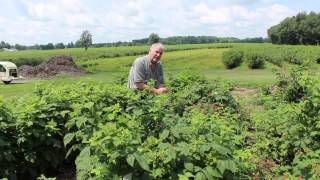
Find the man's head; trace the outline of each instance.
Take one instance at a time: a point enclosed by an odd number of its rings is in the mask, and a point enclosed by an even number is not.
[[[162,44],[160,43],[155,43],[151,45],[148,55],[151,61],[151,63],[155,64],[159,62],[161,57],[164,50],[164,48]]]

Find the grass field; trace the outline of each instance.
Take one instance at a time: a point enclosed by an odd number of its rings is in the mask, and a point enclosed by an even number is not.
[[[69,126],[66,134],[62,135],[64,143],[71,136],[69,143],[76,140],[76,133],[84,136],[86,146],[88,141],[96,143],[92,148],[108,147],[114,141],[111,137],[115,136],[116,141],[121,137],[129,138],[131,129],[122,128],[120,124],[129,127],[127,122],[132,122],[137,118],[141,124],[141,117],[148,121],[152,118],[161,117],[161,121],[171,123],[165,126],[160,126],[162,133],[156,136],[160,137],[164,134],[163,127],[172,127],[172,122],[181,119],[184,123],[178,124],[174,128],[167,130],[167,137],[175,131],[181,134],[176,128],[188,133],[191,128],[202,134],[199,138],[189,142],[197,144],[192,149],[202,149],[198,144],[203,140],[203,133],[211,135],[217,132],[224,138],[230,136],[226,141],[218,136],[217,142],[235,142],[217,146],[215,139],[210,139],[217,147],[221,147],[223,152],[237,146],[242,149],[235,151],[244,159],[238,162],[244,161],[251,165],[250,171],[259,172],[259,165],[265,162],[265,157],[272,157],[271,152],[267,151],[274,142],[280,142],[275,145],[287,144],[287,139],[280,141],[276,130],[278,126],[289,129],[282,134],[287,135],[292,131],[291,123],[300,122],[300,117],[308,117],[301,112],[308,112],[304,109],[291,113],[299,107],[305,108],[306,102],[310,102],[307,97],[301,104],[289,103],[285,100],[281,105],[279,92],[271,93],[272,88],[267,87],[262,90],[257,88],[271,85],[276,82],[275,69],[288,74],[290,67],[298,67],[299,65],[283,60],[281,68],[271,61],[266,61],[263,69],[249,69],[246,57],[241,65],[234,69],[226,69],[221,61],[223,53],[228,51],[232,48],[216,48],[208,47],[192,48],[165,52],[162,58],[163,67],[166,80],[180,73],[187,72],[203,75],[209,80],[222,79],[234,84],[230,95],[230,87],[223,83],[216,81],[210,81],[217,83],[216,89],[206,91],[211,85],[206,82],[206,86],[196,83],[202,78],[197,78],[194,82],[190,82],[191,86],[182,85],[186,89],[171,87],[171,92],[165,95],[153,96],[154,100],[148,99],[139,107],[135,105],[147,96],[133,96],[132,92],[123,87],[113,86],[121,78],[126,80],[132,62],[141,55],[130,56],[125,54],[120,57],[103,57],[95,58],[96,54],[92,53],[91,57],[85,58],[79,53],[82,58],[75,58],[76,64],[84,68],[88,72],[80,76],[61,75],[51,79],[39,79],[25,80],[7,85],[0,83],[0,99],[5,98],[3,112],[12,112],[20,124],[11,125],[31,132],[27,136],[29,144],[37,144],[33,137],[34,132],[45,135],[45,142],[54,136],[47,132],[63,132],[55,126],[62,119],[67,119],[65,127]],[[29,96],[38,86],[47,87],[43,95],[36,94]],[[182,117],[178,114],[173,114],[166,110],[171,104],[176,105],[172,112],[183,110]],[[85,139],[87,135],[82,134],[89,132],[90,122],[95,129],[89,140]],[[311,69],[318,73],[315,77],[319,77],[320,64],[313,63]],[[41,51],[33,51],[34,55],[30,54],[31,59],[41,54],[48,55]],[[239,108],[232,110],[238,114],[231,114],[233,99]],[[198,127],[215,127],[211,133],[206,129],[199,131]],[[291,115],[286,112],[294,114],[300,112],[297,120],[290,119]],[[102,87],[100,83],[105,84],[110,90],[102,91],[97,87]],[[130,112],[132,107],[138,109],[124,116],[117,114]],[[249,45],[234,45],[238,48],[248,49]],[[182,125],[186,122],[194,125],[184,129]],[[79,82],[94,82],[86,86],[79,85]],[[21,58],[21,51],[15,55],[11,54],[13,58]],[[100,151],[101,152],[116,152],[120,146],[114,146],[116,150]],[[210,99],[198,99],[203,93],[204,97],[211,95]],[[96,137],[100,138],[100,133],[102,138],[107,141],[96,141]],[[166,100],[173,97],[180,97],[171,102]],[[282,152],[272,149],[276,156]],[[25,130],[11,130],[21,134]],[[40,145],[35,148],[30,152],[37,152]],[[128,96],[130,101],[119,98]],[[224,108],[223,102],[231,103]],[[77,83],[74,87],[65,85]],[[293,90],[289,82],[288,90]],[[138,129],[139,126],[134,125],[132,129]],[[270,131],[277,136],[269,136]],[[50,151],[40,149],[41,153]],[[140,114],[144,112],[148,112],[146,116]],[[317,105],[312,112],[317,112]],[[308,123],[313,128],[315,123]],[[305,124],[298,124],[305,129]],[[160,111],[170,115],[162,115]],[[110,126],[111,122],[115,122],[114,126]],[[203,122],[214,123],[205,125]],[[185,119],[189,117],[191,113],[191,120]],[[316,119],[311,115],[310,120]],[[131,96],[138,99],[131,100]],[[157,112],[150,116],[150,112]],[[207,113],[211,118],[206,118]],[[258,160],[252,161],[251,157]],[[156,140],[163,144],[162,140]],[[166,153],[167,149],[160,153]],[[228,163],[234,162],[228,159]],[[312,80],[308,83],[317,82]],[[170,155],[164,154],[165,158]],[[318,98],[319,93],[314,96]],[[189,103],[191,107],[185,106]],[[177,153],[174,148],[172,152]],[[27,98],[20,98],[27,95]],[[124,104],[125,108],[119,105]],[[147,132],[145,129],[140,132]],[[211,102],[211,98],[216,100]],[[106,104],[111,102],[116,104]],[[71,129],[69,124],[73,124]],[[242,141],[247,141],[242,145]],[[282,168],[281,163],[278,168]],[[174,94],[175,89],[178,93]],[[132,137],[136,136],[133,132]],[[217,153],[216,149],[212,149]]]
[[[11,59],[15,61],[22,61],[26,59],[38,59],[42,61],[53,55],[61,55],[59,54],[69,55],[73,57],[77,65],[84,67],[87,72],[85,75],[73,77],[71,76],[61,76],[50,79],[36,79],[17,82],[9,85],[0,84],[0,95],[6,98],[15,97],[30,93],[38,85],[45,85],[52,84],[55,86],[83,81],[89,81],[106,83],[111,84],[121,78],[126,78],[132,63],[136,58],[147,52],[149,46],[129,46],[125,47],[97,48],[91,48],[86,52],[82,49],[77,48],[58,50],[19,51],[17,52],[0,52],[0,59]],[[182,72],[190,72],[203,75],[211,80],[216,78],[226,80],[238,86],[255,87],[269,85],[275,82],[275,74],[272,70],[280,68],[268,62],[267,62],[264,69],[253,70],[248,68],[246,63],[242,63],[240,67],[230,70],[225,69],[221,61],[222,53],[231,49],[225,47],[234,47],[246,50],[249,49],[267,52],[268,48],[274,50],[280,47],[276,45],[266,44],[204,44],[192,45],[189,44],[185,45],[170,45],[166,46],[166,51],[162,58],[162,62],[166,79],[167,78]],[[117,54],[117,57],[107,57],[101,56],[110,53]],[[283,70],[295,65],[285,64],[282,68]],[[319,70],[320,64],[313,66],[317,72]],[[300,46],[303,50],[309,48],[305,46]],[[130,55],[131,52],[137,52],[134,56]],[[281,48],[289,48],[289,46],[281,46]],[[318,47],[310,47],[313,51]]]
[[[9,60],[19,65],[26,62],[31,63],[38,63],[47,59],[51,56],[56,55],[64,55],[71,56],[76,61],[80,61],[84,60],[86,61],[106,57],[116,57],[134,55],[147,53],[149,46],[143,45],[145,46],[128,46],[112,47],[90,48],[86,51],[82,48],[54,49],[56,50],[31,50],[12,52],[0,52],[0,60]],[[234,44],[226,44],[220,43],[222,44],[194,44],[172,45],[167,45],[166,48],[167,51],[172,51],[188,49],[216,48],[223,47],[232,47]]]
[[[168,52],[164,53],[162,60],[165,76],[167,78],[181,72],[190,72],[203,75],[209,79],[216,79],[214,78],[224,79],[241,86],[259,86],[274,83],[275,77],[271,70],[276,66],[268,64],[266,68],[261,70],[249,70],[245,64],[233,70],[226,70],[221,61],[222,52],[229,50],[226,48],[203,48],[205,49],[200,49],[177,51]],[[77,64],[81,66],[85,66],[88,73],[84,75],[75,77],[67,76],[62,76],[47,80],[29,80],[15,83],[8,85],[0,84],[0,91],[2,96],[7,97],[18,97],[22,95],[30,93],[38,85],[45,85],[52,84],[56,86],[68,83],[73,83],[81,81],[91,81],[111,84],[121,77],[126,77],[131,66],[131,64],[137,56],[123,56],[125,57],[89,59],[81,59],[76,61]],[[39,50],[39,54],[35,54],[34,56],[46,54]],[[19,51],[17,57],[21,55]],[[35,50],[34,53],[38,53]]]

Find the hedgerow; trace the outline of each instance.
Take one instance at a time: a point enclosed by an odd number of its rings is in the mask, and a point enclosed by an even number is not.
[[[7,154],[11,153],[13,158],[6,160],[10,166],[2,166],[0,177],[27,178],[33,179],[42,174],[47,174],[53,169],[57,169],[67,162],[74,162],[76,166],[78,179],[91,179],[120,178],[128,174],[140,179],[141,178],[175,179],[192,177],[206,179],[247,177],[256,166],[250,164],[250,155],[245,160],[238,157],[247,145],[245,140],[246,128],[238,105],[230,94],[231,87],[227,84],[219,81],[211,82],[199,76],[184,74],[168,81],[170,92],[164,95],[156,95],[143,91],[134,91],[120,85],[110,86],[94,83],[83,83],[58,87],[38,87],[32,95],[7,104],[0,102],[1,116],[1,134],[0,138],[9,143],[0,144],[8,149],[1,152],[1,158],[8,158]],[[8,133],[9,128],[12,134]]]

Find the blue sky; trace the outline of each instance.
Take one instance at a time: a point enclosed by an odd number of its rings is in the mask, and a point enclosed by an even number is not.
[[[312,11],[320,13],[320,1],[316,0],[231,0],[165,0],[158,1],[152,0],[49,0],[0,0],[0,41],[5,41],[14,44],[16,43],[28,45],[37,44],[56,43],[61,42],[66,43],[77,40],[83,30],[89,30],[93,35],[93,43],[124,41],[147,37],[152,32],[156,33],[163,37],[183,35],[192,35],[197,36],[204,35],[224,37],[236,37],[240,38],[253,37],[266,37],[268,28],[278,23],[286,17],[293,16],[302,11],[308,12]]]

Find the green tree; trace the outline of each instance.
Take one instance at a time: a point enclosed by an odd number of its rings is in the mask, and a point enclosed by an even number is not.
[[[268,29],[268,35],[272,42],[272,43],[279,44],[296,44],[315,45],[319,44],[320,40],[320,13],[310,12],[308,15],[306,12],[302,12],[297,14],[297,15],[292,17],[288,17],[278,24]]]
[[[155,33],[151,33],[149,36],[148,40],[148,44],[158,43],[160,39],[159,35]]]
[[[12,46],[8,43],[3,41],[1,41],[0,46],[0,48],[6,48],[10,49],[11,47]]]
[[[40,49],[43,50],[47,50],[54,49],[54,45],[51,43],[46,44],[48,45],[40,45]]]
[[[62,43],[58,43],[55,45],[55,49],[64,49],[65,47],[66,46]]]
[[[88,30],[84,30],[86,31],[83,31],[80,37],[80,39],[75,43],[78,44],[82,47],[85,47],[86,52],[88,48],[91,44],[92,46],[92,35]]]
[[[74,46],[73,42],[69,42],[71,43],[68,43],[66,47],[69,48],[73,48]]]
[[[14,47],[15,49],[20,50],[25,50],[28,48],[26,46],[18,44],[15,44]]]

